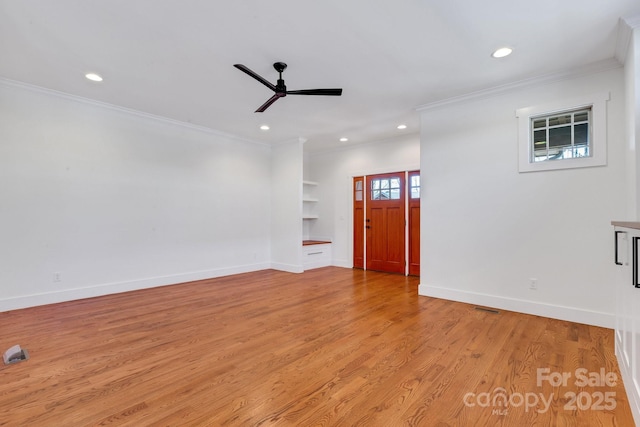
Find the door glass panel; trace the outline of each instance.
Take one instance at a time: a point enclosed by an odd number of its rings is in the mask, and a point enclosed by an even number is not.
[[[393,178],[375,179],[371,180],[371,200],[399,200],[401,197],[400,186],[401,182],[401,178],[397,177],[391,177]]]
[[[420,175],[411,175],[410,178],[410,198],[413,199],[419,199],[420,197]]]
[[[362,180],[358,180],[356,181],[355,182],[355,196],[354,194],[355,201],[362,201],[363,199],[363,182]]]

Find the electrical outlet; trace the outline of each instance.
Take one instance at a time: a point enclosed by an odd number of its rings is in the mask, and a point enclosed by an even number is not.
[[[530,278],[529,281],[529,289],[532,290],[537,290],[537,278]]]
[[[54,272],[53,275],[53,282],[56,283],[60,283],[62,281],[62,277],[60,272]]]

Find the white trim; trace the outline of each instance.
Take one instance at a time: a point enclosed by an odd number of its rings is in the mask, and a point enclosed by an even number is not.
[[[388,167],[372,168],[366,169],[366,172],[359,171],[353,172],[349,172],[349,177],[352,182],[354,178],[360,176],[367,177],[367,176],[384,174],[401,172],[407,172],[416,170],[420,170],[420,166],[415,164],[411,165],[406,165],[394,167]],[[353,184],[353,182],[350,183]]]
[[[410,253],[409,238],[410,240],[409,233],[410,221],[409,216],[410,188],[409,175],[409,171],[405,169],[404,174],[404,180],[405,184],[403,189],[405,197],[405,204],[404,208],[405,212],[405,225],[404,229],[405,237],[405,249],[404,247],[405,255],[405,264],[404,275],[409,276]]]
[[[91,287],[79,288],[7,298],[0,300],[0,312],[56,303],[101,296],[163,286],[179,284],[188,282],[263,270],[270,268],[269,263],[258,263],[208,270],[199,271],[163,276],[145,278],[128,281],[99,284]]]
[[[632,37],[633,30],[640,27],[640,15],[635,15],[637,16],[623,17],[619,19],[617,36],[615,54],[615,58],[622,64],[626,63],[629,45]]]
[[[349,268],[349,269],[353,268],[353,261],[348,260],[344,259],[333,259],[331,265],[337,267],[345,268]]]
[[[273,145],[261,141],[253,140],[216,130],[211,128],[148,113],[108,103],[87,98],[34,85],[1,77],[0,78],[0,85],[8,87],[22,89],[37,93],[43,94],[84,104],[102,108],[137,117],[196,131],[221,137],[266,147],[270,147]]]
[[[302,273],[305,271],[304,270],[303,266],[299,265],[283,263],[273,263],[273,261],[270,265],[270,268],[280,271],[288,272],[293,273]]]
[[[356,148],[369,147],[373,145],[382,145],[397,142],[402,142],[413,139],[420,139],[420,131],[419,131],[404,133],[399,135],[381,139],[364,140],[359,142],[349,143],[342,145],[325,149],[319,148],[308,150],[304,152],[311,155],[321,155],[332,154],[344,151],[350,151]]]
[[[485,99],[524,88],[542,84],[546,84],[574,78],[584,75],[588,75],[623,67],[615,58],[609,59],[590,64],[583,67],[567,71],[544,75],[501,85],[486,89],[457,96],[429,103],[416,107],[417,112],[422,112],[460,103],[465,103],[469,101]]]
[[[530,172],[600,166],[607,165],[607,102],[610,98],[609,92],[604,92],[551,103],[517,109],[515,114],[518,119],[518,156],[519,172]],[[576,110],[585,107],[591,107],[591,133],[592,137],[591,148],[592,155],[588,157],[540,162],[531,162],[530,158],[531,148],[531,117],[546,115],[572,110]]]
[[[625,359],[617,339],[615,341],[615,354],[618,361],[618,367],[619,367],[627,397],[628,402],[634,419],[637,425],[640,425],[640,397],[636,391],[633,373],[629,371],[628,364],[620,362]]]
[[[444,299],[471,304],[475,304],[490,307],[522,313],[568,321],[613,329],[615,325],[615,317],[613,313],[609,313],[586,310],[577,308],[530,301],[487,294],[420,284],[418,290],[418,295]]]

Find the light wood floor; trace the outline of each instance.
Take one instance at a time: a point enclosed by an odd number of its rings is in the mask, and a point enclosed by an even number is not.
[[[19,344],[30,351],[30,361],[0,367],[0,425],[21,426],[289,426],[634,426],[621,380],[616,385],[576,386],[575,369],[618,374],[611,330],[509,312],[492,313],[477,310],[474,306],[417,296],[418,278],[330,267],[299,274],[265,271],[53,305],[0,313],[0,349]],[[538,368],[554,373],[571,373],[567,386],[552,387],[547,380],[538,385]],[[512,403],[509,407],[501,406],[500,394]],[[540,399],[552,401],[547,409]]]

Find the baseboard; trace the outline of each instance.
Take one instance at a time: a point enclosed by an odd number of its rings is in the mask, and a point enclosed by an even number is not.
[[[223,268],[184,273],[133,280],[129,281],[100,284],[88,287],[71,289],[0,299],[0,312],[56,303],[113,294],[149,288],[176,284],[256,271],[263,270],[270,268],[270,263],[259,263]]]
[[[273,261],[270,265],[270,268],[273,269],[286,272],[295,273],[300,273],[304,272],[304,269],[302,265],[289,264],[283,263],[273,263]]]
[[[615,325],[615,318],[614,314],[587,310],[577,308],[536,302],[492,295],[426,285],[422,284],[418,288],[419,295],[432,297],[479,305],[517,312],[596,326],[614,329]]]
[[[353,268],[353,263],[351,260],[339,259],[333,259],[331,266],[332,265],[333,266],[347,268]]]
[[[622,378],[622,379],[631,411],[636,425],[640,426],[640,396],[639,391],[636,387],[633,379],[633,375],[626,363],[621,362],[624,357],[622,353],[617,339],[616,338],[615,347],[615,353]]]
[[[330,266],[330,264],[325,261],[318,261],[314,262],[308,262],[304,264],[303,263],[303,267],[304,271],[306,271],[314,269],[326,267]]]

